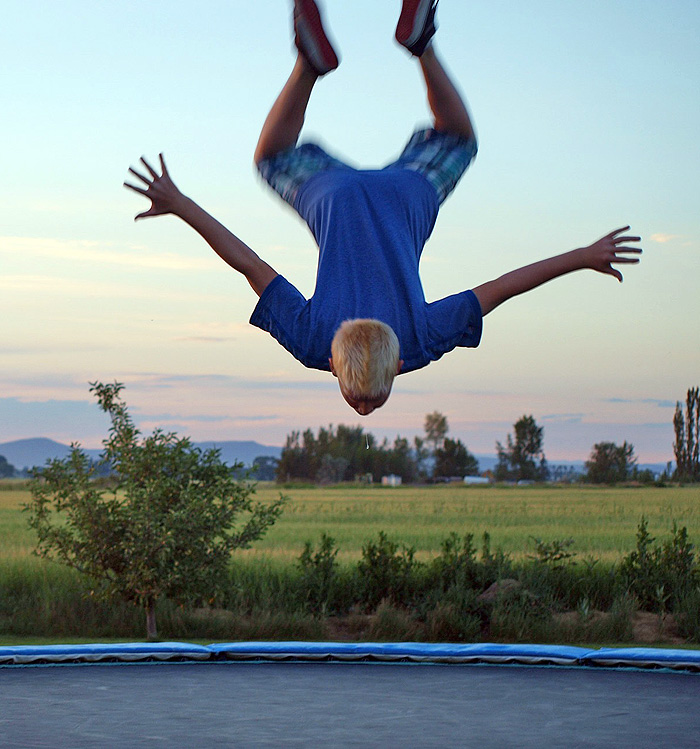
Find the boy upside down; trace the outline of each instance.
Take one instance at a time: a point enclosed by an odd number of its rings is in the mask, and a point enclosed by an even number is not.
[[[354,169],[312,143],[298,144],[308,102],[317,80],[338,67],[339,59],[326,33],[315,0],[294,0],[294,26],[297,57],[292,72],[263,125],[254,158],[262,177],[308,224],[320,249],[314,294],[308,301],[291,283],[174,185],[161,153],[159,174],[144,157],[140,160],[146,173],[128,170],[146,186],[124,185],[151,200],[151,207],[135,219],[167,214],[178,216],[198,232],[225,262],[244,275],[259,298],[249,322],[268,332],[305,366],[331,372],[337,377],[342,397],[361,415],[368,415],[388,401],[395,375],[420,369],[455,348],[479,346],[483,317],[505,301],[570,272],[587,268],[622,279],[614,264],[638,263],[640,259],[617,253],[640,254],[642,249],[625,245],[641,238],[625,235],[629,225],[611,232],[593,244],[529,265],[471,289],[430,303],[426,302],[419,275],[420,254],[435,224],[438,212],[477,153],[476,135],[466,106],[438,58],[433,45],[437,0],[404,0],[395,37],[418,61],[422,72],[434,127],[414,132],[400,157],[382,169]]]

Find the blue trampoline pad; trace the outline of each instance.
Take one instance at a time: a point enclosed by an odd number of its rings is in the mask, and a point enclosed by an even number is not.
[[[695,673],[602,668],[364,662],[214,662],[44,666],[0,669],[0,745],[11,747],[318,747],[635,747],[698,747],[700,732],[700,677]]]

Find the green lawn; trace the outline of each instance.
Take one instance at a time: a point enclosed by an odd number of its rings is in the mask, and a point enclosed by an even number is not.
[[[427,487],[367,488],[340,487],[285,490],[292,498],[282,517],[250,554],[264,553],[280,558],[294,559],[307,539],[315,543],[324,531],[334,537],[344,559],[359,559],[362,544],[382,530],[394,539],[415,547],[420,557],[439,552],[442,540],[452,532],[460,534],[473,533],[478,547],[485,530],[491,535],[492,548],[500,547],[517,558],[532,552],[532,536],[547,541],[572,537],[576,540],[573,549],[581,557],[591,556],[606,561],[613,561],[634,548],[636,530],[642,514],[648,519],[650,532],[658,537],[666,537],[674,521],[687,527],[692,541],[700,536],[700,487],[560,487],[556,486],[502,487],[445,486]],[[275,497],[280,489],[267,485],[259,487],[258,494],[262,499]]]
[[[674,521],[687,528],[692,542],[700,540],[700,487],[599,487],[583,486],[479,487],[456,485],[421,487],[359,487],[349,486],[281,489],[273,484],[260,484],[257,493],[261,500],[272,500],[282,491],[291,498],[282,516],[264,539],[243,555],[250,557],[264,556],[277,561],[293,561],[298,557],[307,539],[316,544],[324,532],[332,536],[340,550],[339,560],[359,560],[362,545],[383,529],[392,539],[415,547],[420,559],[438,552],[442,540],[452,532],[460,534],[473,533],[478,547],[485,530],[491,535],[493,549],[499,547],[518,558],[533,552],[532,536],[547,541],[572,537],[575,541],[573,548],[580,558],[591,557],[611,562],[634,548],[636,528],[643,514],[648,519],[650,532],[660,539],[668,535]],[[0,492],[0,560],[18,561],[31,554],[35,542],[20,507],[30,499],[27,489],[7,488]]]

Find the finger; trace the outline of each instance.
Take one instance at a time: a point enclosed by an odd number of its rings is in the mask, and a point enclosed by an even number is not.
[[[146,168],[154,179],[158,179],[160,177],[157,173],[151,166],[145,158],[146,157],[141,157],[140,161],[141,161]]]
[[[616,278],[621,283],[623,282],[623,278],[622,273],[618,270],[612,267],[609,267],[608,273]]]
[[[616,247],[614,250],[615,253],[620,253],[620,252],[624,253],[643,254],[643,248],[627,247]]]
[[[150,180],[141,174],[131,167],[130,166],[129,171],[129,172],[136,177],[146,184],[150,186],[152,184]]]
[[[123,182],[123,186],[133,191],[143,195],[147,196],[147,191],[142,188],[138,186],[133,185],[127,182]]]
[[[151,209],[147,210],[136,215],[134,220],[137,221],[140,219],[147,218],[153,216],[159,215],[159,213],[151,208]]]
[[[639,258],[635,258],[619,257],[616,256],[612,262],[620,264],[637,264],[641,261]]]
[[[163,153],[160,153],[159,156],[160,163],[163,175],[164,176],[169,176],[169,175],[165,162]]]
[[[630,236],[627,235],[623,236],[615,237],[613,240],[614,243],[627,242],[637,242],[641,241],[641,237],[637,236]]]
[[[605,234],[606,238],[614,238],[615,236],[616,235],[626,231],[630,229],[630,228],[629,224],[625,226],[617,229],[613,231],[606,235]]]

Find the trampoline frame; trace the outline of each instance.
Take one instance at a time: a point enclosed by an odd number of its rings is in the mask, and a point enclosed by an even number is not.
[[[50,664],[80,664],[122,662],[185,662],[266,661],[402,662],[456,664],[512,664],[544,666],[667,669],[700,672],[700,650],[644,648],[608,648],[592,649],[570,646],[484,643],[470,644],[398,643],[281,642],[245,642],[217,643],[209,645],[176,642],[67,645],[0,646],[0,668]]]

